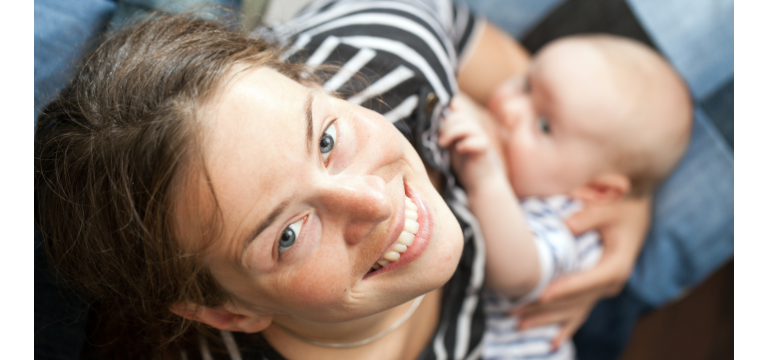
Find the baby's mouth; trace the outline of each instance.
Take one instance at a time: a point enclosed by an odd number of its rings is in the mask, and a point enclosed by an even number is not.
[[[376,271],[400,259],[401,255],[407,251],[409,246],[413,244],[415,236],[419,229],[417,207],[411,199],[406,196],[405,199],[405,218],[406,218],[403,230],[396,241],[371,268],[368,273]]]

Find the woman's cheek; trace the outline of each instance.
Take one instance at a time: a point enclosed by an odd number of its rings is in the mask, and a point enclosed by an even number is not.
[[[319,247],[312,256],[312,260],[304,262],[301,266],[294,269],[284,276],[281,285],[282,302],[291,307],[304,309],[310,313],[327,311],[339,305],[348,290],[349,276],[344,269],[350,269],[347,258],[325,247]]]

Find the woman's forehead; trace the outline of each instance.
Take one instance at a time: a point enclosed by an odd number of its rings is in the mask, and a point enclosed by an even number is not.
[[[205,142],[207,157],[218,157],[222,153],[228,155],[232,152],[243,153],[239,150],[231,146],[234,141],[256,142],[267,144],[277,139],[281,142],[299,140],[306,129],[306,112],[307,98],[312,94],[309,89],[269,68],[262,67],[242,71],[220,88],[219,92],[204,112]],[[262,150],[266,152],[276,150],[274,146],[264,146]]]

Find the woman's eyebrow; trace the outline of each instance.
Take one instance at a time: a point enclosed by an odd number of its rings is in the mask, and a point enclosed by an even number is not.
[[[314,91],[309,91],[309,92],[306,98],[304,107],[305,109],[306,131],[306,135],[307,149],[308,155],[311,156],[312,150],[311,152],[313,141],[313,119],[312,115],[313,105]]]
[[[276,219],[288,206],[291,200],[287,199],[282,202],[270,212],[268,216],[261,222],[259,224],[253,231],[249,232],[247,236],[242,243],[244,244],[242,249],[241,256],[245,253],[245,250],[251,242],[252,242],[267,228],[273,223]]]

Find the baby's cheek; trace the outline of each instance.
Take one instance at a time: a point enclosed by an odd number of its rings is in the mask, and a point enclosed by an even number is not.
[[[509,175],[515,174],[519,174],[524,173],[526,168],[528,165],[528,157],[522,149],[516,147],[508,146],[506,149],[506,156],[505,160],[507,169]]]

